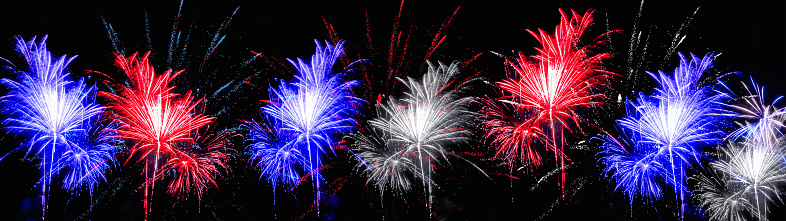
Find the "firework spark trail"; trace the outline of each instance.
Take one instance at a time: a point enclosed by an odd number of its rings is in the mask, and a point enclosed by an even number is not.
[[[68,58],[64,55],[58,59],[53,57],[46,47],[46,36],[37,44],[34,38],[26,42],[20,36],[16,36],[16,47],[25,59],[29,69],[25,71],[20,71],[19,81],[3,78],[0,82],[9,88],[8,93],[0,99],[4,103],[3,113],[6,118],[2,121],[8,131],[18,134],[27,134],[26,155],[33,151],[36,156],[42,155],[43,159],[40,165],[42,171],[41,188],[42,219],[44,219],[48,205],[46,200],[51,182],[55,161],[64,151],[63,144],[69,145],[66,135],[79,132],[84,129],[80,127],[83,122],[100,113],[102,108],[90,100],[90,96],[96,87],[86,87],[83,80],[76,82],[68,80],[67,66],[75,57]]]
[[[453,62],[449,66],[441,63],[434,65],[429,62],[429,69],[420,81],[412,78],[400,79],[409,90],[404,94],[404,98],[400,100],[390,98],[387,103],[380,105],[378,117],[368,122],[373,128],[368,135],[362,134],[354,134],[349,137],[355,140],[353,147],[360,161],[357,168],[366,168],[365,174],[369,174],[369,182],[373,182],[383,191],[387,189],[407,191],[411,188],[408,173],[422,179],[424,193],[428,197],[427,206],[431,215],[432,167],[441,158],[445,159],[450,152],[445,146],[466,141],[471,132],[466,129],[469,119],[475,116],[466,110],[466,105],[474,98],[457,96],[457,90],[452,90],[452,79],[458,74],[459,62]]]
[[[208,32],[206,42],[200,45],[196,39],[201,40],[196,24],[186,25],[181,24],[183,13],[183,7],[184,1],[180,1],[177,10],[172,19],[171,31],[167,36],[165,50],[165,57],[166,67],[175,70],[185,70],[190,73],[199,73],[176,81],[177,86],[199,88],[193,92],[195,97],[205,97],[204,102],[219,103],[238,102],[231,97],[243,83],[240,77],[220,78],[218,73],[240,73],[240,69],[247,67],[258,55],[254,56],[247,60],[235,65],[233,61],[222,60],[221,64],[230,63],[228,70],[219,69],[215,60],[229,56],[217,56],[219,48],[227,37],[226,32],[235,15],[239,10],[238,6],[221,23],[217,24],[217,28],[213,31]],[[107,36],[115,50],[126,56],[126,51],[113,26],[102,17]],[[149,58],[152,62],[154,55],[161,53],[154,49],[150,24],[150,18],[145,10],[144,35],[146,44],[143,48],[150,53]],[[225,114],[234,105],[224,105],[216,110],[211,108],[217,105],[207,105],[211,115],[215,117]],[[205,50],[197,53],[196,50]],[[231,87],[231,90],[223,90]]]
[[[525,109],[521,109],[516,105],[509,102],[493,99],[488,97],[478,99],[482,106],[479,112],[481,121],[480,126],[486,132],[483,136],[483,140],[490,141],[490,146],[497,147],[495,158],[501,157],[508,163],[511,173],[517,162],[521,162],[525,165],[532,165],[537,168],[542,165],[541,157],[540,153],[533,144],[538,141],[547,141],[549,140],[545,132],[539,127],[533,124],[533,118],[529,118],[530,113]],[[546,145],[550,142],[542,142]]]
[[[328,43],[324,47],[316,40],[316,51],[309,63],[298,58],[297,61],[289,60],[296,69],[298,73],[292,83],[281,82],[278,89],[270,88],[270,103],[261,108],[265,119],[265,125],[260,125],[252,122],[248,124],[252,131],[249,138],[252,143],[249,147],[263,172],[273,183],[280,182],[286,185],[293,185],[300,176],[298,172],[303,171],[309,174],[316,191],[315,200],[319,216],[320,184],[322,178],[318,170],[321,166],[322,153],[332,152],[336,134],[348,132],[354,128],[355,122],[354,117],[359,113],[357,109],[363,101],[351,94],[352,89],[360,83],[353,80],[346,82],[343,78],[345,74],[333,72],[335,62],[343,55],[344,42],[340,41],[335,46]],[[281,165],[273,169],[271,165]]]
[[[484,124],[486,130],[493,133],[522,133],[526,131],[529,136],[521,136],[511,135],[506,137],[516,140],[504,141],[511,144],[522,143],[535,138],[548,145],[554,152],[559,166],[564,169],[565,156],[562,147],[565,141],[562,129],[572,132],[571,121],[581,132],[580,119],[575,109],[581,107],[594,107],[603,104],[599,101],[606,96],[595,91],[608,85],[608,80],[614,74],[601,69],[600,63],[610,57],[609,53],[590,54],[589,48],[593,46],[577,46],[578,41],[588,26],[593,23],[593,10],[588,10],[583,16],[573,11],[570,18],[560,9],[561,19],[552,36],[539,29],[538,33],[528,30],[543,47],[536,49],[539,54],[527,58],[521,51],[515,61],[506,60],[514,70],[514,75],[496,84],[511,97],[503,101],[515,105],[516,112],[532,112],[516,114],[530,119],[523,120],[516,119],[527,127],[542,127],[538,130],[551,137],[550,141],[542,138],[537,130],[533,131],[525,128],[505,131],[506,125],[491,122]],[[482,112],[490,118],[501,115],[492,106]],[[532,155],[524,158],[538,165],[540,161],[539,157]],[[514,149],[504,145],[502,151],[508,155],[515,154]],[[565,174],[563,169],[561,186],[564,194]],[[504,142],[498,137],[496,142]],[[527,152],[526,147],[521,152]]]
[[[363,50],[368,52],[368,58],[358,53],[353,55],[360,60],[371,60],[370,65],[381,68],[387,74],[385,78],[375,78],[372,74],[378,71],[370,71],[366,65],[360,67],[365,79],[369,81],[373,79],[379,79],[374,86],[365,87],[360,91],[361,97],[369,101],[376,99],[378,103],[382,103],[385,93],[391,93],[398,83],[395,79],[401,77],[402,73],[415,71],[420,72],[425,71],[426,67],[421,63],[417,62],[417,66],[412,66],[412,58],[419,58],[415,60],[427,61],[436,54],[436,51],[447,37],[444,33],[458,12],[461,7],[458,7],[441,23],[433,36],[427,36],[423,40],[429,43],[423,45],[417,44],[416,40],[414,35],[419,32],[415,30],[418,26],[413,22],[408,24],[402,20],[404,13],[404,1],[402,0],[399,5],[395,16],[392,18],[393,22],[386,44],[381,47],[380,51],[375,50],[374,42],[372,38],[372,33],[371,23],[368,12],[364,11],[364,23],[365,39],[366,45],[355,50],[349,51],[359,51]],[[333,25],[323,16],[323,22],[327,30],[330,40],[336,43],[340,38]],[[345,62],[353,60],[348,58]]]
[[[745,90],[746,94],[740,95],[734,95],[731,89],[725,84],[722,85],[728,90],[727,94],[734,99],[734,102],[720,103],[723,107],[720,111],[719,115],[730,117],[740,120],[736,122],[738,128],[726,137],[734,142],[742,137],[746,141],[758,143],[776,141],[778,137],[783,135],[781,129],[785,128],[784,121],[786,118],[786,108],[779,108],[774,105],[783,97],[781,96],[777,97],[772,103],[768,104],[764,102],[764,88],[755,83],[751,77],[751,82],[750,86],[743,82],[742,86]]]
[[[230,147],[232,145],[231,139],[240,135],[233,131],[225,130],[215,134],[203,134],[198,131],[191,132],[192,138],[189,140],[174,143],[171,156],[163,166],[156,173],[156,180],[160,180],[171,174],[175,177],[169,181],[168,189],[168,193],[179,198],[185,199],[190,194],[196,194],[198,203],[201,202],[202,195],[211,185],[218,188],[218,186],[215,181],[216,177],[228,173],[230,169],[226,162],[229,158],[233,157],[229,153],[233,151]],[[209,130],[209,127],[203,130]]]
[[[623,188],[632,202],[637,195],[643,197],[650,202],[661,197],[661,190],[657,182],[663,180],[673,186],[677,200],[680,204],[680,217],[683,217],[684,207],[683,194],[687,191],[683,186],[686,166],[690,166],[691,162],[698,162],[699,148],[719,142],[724,134],[719,129],[724,116],[716,114],[718,104],[729,95],[715,92],[711,87],[699,85],[700,76],[711,66],[712,53],[702,58],[692,55],[688,58],[679,53],[680,63],[672,75],[659,71],[658,74],[646,72],[660,84],[651,97],[640,93],[637,101],[626,101],[627,116],[616,121],[623,136],[617,139],[607,134],[599,136],[604,140],[601,153],[606,155],[600,159],[606,164],[605,173],[613,173],[612,177],[617,181],[617,189]]]
[[[183,71],[173,72],[169,70],[158,76],[148,60],[149,52],[138,58],[136,53],[127,58],[120,53],[116,53],[115,63],[125,73],[131,85],[118,85],[117,94],[102,92],[98,94],[105,97],[111,102],[109,108],[116,113],[116,118],[125,125],[118,132],[121,138],[135,141],[134,146],[129,149],[129,157],[126,162],[130,162],[132,157],[139,157],[135,164],[145,159],[145,172],[146,176],[145,189],[145,219],[149,210],[148,191],[152,195],[149,185],[154,185],[154,173],[148,172],[158,170],[158,163],[162,156],[168,156],[173,153],[171,145],[175,142],[187,141],[191,140],[190,132],[210,123],[214,118],[192,113],[195,107],[201,100],[194,102],[190,92],[180,95],[172,92],[173,88],[167,85]],[[153,161],[151,169],[148,161]]]
[[[673,24],[679,29],[662,31],[656,30],[663,25],[655,24],[652,19],[659,19],[660,13],[651,18],[645,15],[645,1],[642,0],[639,5],[637,14],[633,19],[633,25],[628,36],[624,41],[627,46],[627,55],[620,65],[616,65],[613,60],[611,66],[617,66],[622,69],[617,73],[625,72],[625,80],[618,86],[619,98],[617,103],[620,107],[624,106],[623,97],[636,97],[636,91],[648,90],[648,78],[643,74],[646,70],[657,69],[666,69],[670,64],[670,60],[681,44],[687,39],[686,30],[698,12],[699,6],[679,24]],[[615,45],[616,38],[611,38],[617,35],[609,35],[610,46]],[[668,42],[668,44],[659,44],[655,42]],[[608,22],[607,16],[607,27],[611,26]],[[607,30],[612,31],[609,27]]]

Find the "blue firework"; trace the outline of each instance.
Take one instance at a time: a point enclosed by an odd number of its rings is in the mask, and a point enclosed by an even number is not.
[[[626,101],[627,116],[617,121],[623,136],[618,139],[606,134],[600,136],[604,142],[601,147],[603,156],[601,160],[606,166],[605,171],[612,174],[617,183],[617,189],[622,189],[632,201],[636,196],[641,196],[649,201],[660,199],[662,185],[667,184],[673,188],[680,202],[684,201],[683,194],[686,190],[684,186],[685,172],[691,163],[699,161],[699,148],[718,143],[725,134],[719,129],[724,116],[717,114],[719,103],[728,96],[717,92],[710,86],[700,86],[700,77],[711,65],[712,53],[700,58],[694,55],[687,57],[680,54],[680,64],[671,75],[661,71],[657,73],[647,73],[660,84],[652,95],[639,94],[637,101]]]
[[[54,174],[60,174],[59,169],[66,168],[63,188],[75,190],[86,183],[90,191],[95,184],[96,176],[103,177],[103,166],[104,160],[113,160],[113,152],[103,153],[107,149],[84,146],[88,144],[80,140],[80,135],[91,132],[93,125],[90,121],[101,113],[103,108],[95,103],[95,87],[87,87],[83,79],[71,81],[66,68],[75,57],[62,56],[58,58],[53,57],[46,47],[46,36],[37,43],[34,37],[29,42],[16,35],[16,50],[25,58],[28,70],[14,70],[18,75],[17,79],[1,79],[0,83],[8,87],[8,93],[1,98],[3,107],[2,113],[5,118],[2,122],[7,132],[22,136],[24,140],[23,144],[14,150],[25,150],[25,155],[34,155],[40,159],[39,169],[43,172],[40,180],[42,205],[45,215],[50,184]],[[102,156],[101,163],[94,162],[98,155]],[[91,158],[83,158],[83,153]],[[88,167],[94,170],[79,169]]]
[[[250,122],[246,122],[245,126],[249,128],[246,141],[250,142],[248,148],[251,153],[256,166],[261,170],[261,176],[263,176],[274,186],[282,185],[286,187],[290,187],[295,186],[301,177],[304,168],[310,165],[303,153],[289,142],[290,136],[284,134],[280,134],[278,130],[282,126],[274,120],[269,120],[263,117],[263,121],[259,122],[254,121]]]
[[[118,135],[116,129],[120,128],[120,122],[115,120],[106,114],[95,115],[87,120],[83,121],[80,130],[67,136],[68,144],[65,149],[65,151],[56,162],[51,174],[62,177],[64,189],[76,192],[82,189],[87,189],[88,193],[92,193],[93,189],[102,181],[106,181],[105,173],[116,163],[115,154],[119,151]]]
[[[319,189],[321,160],[323,153],[332,153],[332,148],[336,143],[339,134],[351,131],[356,122],[354,118],[358,113],[362,100],[353,96],[351,91],[360,82],[344,80],[344,73],[333,73],[333,65],[343,53],[343,41],[334,46],[329,44],[323,47],[318,41],[315,53],[309,62],[299,59],[289,61],[296,67],[297,73],[293,82],[289,83],[281,81],[279,87],[270,89],[270,104],[261,108],[263,117],[268,119],[261,125],[253,122],[248,124],[252,131],[249,137],[251,150],[263,176],[267,176],[271,182],[278,182],[289,185],[295,184],[302,175],[300,171],[308,173]]]

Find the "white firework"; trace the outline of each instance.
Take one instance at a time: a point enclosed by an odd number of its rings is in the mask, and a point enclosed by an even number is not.
[[[406,191],[410,189],[411,183],[407,177],[408,173],[421,179],[425,194],[430,196],[426,206],[431,207],[431,192],[433,184],[431,176],[433,165],[446,157],[450,152],[446,146],[466,141],[471,133],[466,126],[474,114],[466,110],[466,106],[474,97],[462,97],[457,94],[459,90],[450,90],[455,87],[451,81],[458,73],[459,63],[455,61],[448,66],[442,63],[435,65],[429,62],[428,71],[420,81],[412,78],[399,79],[408,89],[401,100],[392,98],[386,103],[378,106],[379,117],[368,121],[373,128],[369,135],[356,134],[350,137],[355,140],[354,146],[358,156],[367,170],[369,177],[369,182],[373,182],[383,190],[389,189]]]

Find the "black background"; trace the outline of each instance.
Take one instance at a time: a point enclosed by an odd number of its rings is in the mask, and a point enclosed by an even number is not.
[[[282,61],[286,58],[306,58],[314,52],[314,39],[329,39],[323,18],[332,24],[339,37],[348,41],[347,54],[368,59],[371,79],[356,79],[366,83],[358,90],[368,90],[368,83],[385,77],[382,69],[393,22],[401,1],[332,2],[302,1],[187,1],[183,4],[180,31],[193,24],[191,51],[201,53],[220,23],[239,6],[239,10],[223,33],[227,36],[211,62],[212,73],[184,73],[175,84],[179,90],[193,90],[198,97],[205,97],[230,80],[246,80],[253,84],[240,84],[237,92],[207,105],[229,108],[227,112],[219,116],[217,128],[232,128],[241,123],[239,119],[258,118],[259,99],[266,99],[268,85],[276,85],[275,79],[291,79],[292,72],[287,63],[256,59],[243,68],[236,66],[259,52]],[[595,8],[595,23],[584,37],[589,40],[609,30],[621,30],[608,36],[609,42],[597,50],[609,50],[614,56],[604,68],[622,75],[626,74],[628,45],[641,2],[544,1],[408,1],[402,6],[401,29],[411,33],[412,52],[404,76],[419,77],[423,72],[423,50],[441,24],[460,6],[453,20],[443,32],[447,37],[432,57],[432,61],[467,60],[479,53],[483,53],[463,70],[463,77],[480,76],[495,81],[505,77],[503,60],[490,51],[510,56],[517,50],[531,55],[538,44],[526,29],[552,31],[559,21],[559,8],[583,12]],[[583,179],[576,194],[561,201],[555,176],[530,191],[536,180],[555,167],[553,155],[545,154],[543,169],[513,171],[514,179],[509,178],[507,166],[492,160],[493,150],[478,142],[454,148],[489,174],[488,178],[463,161],[454,160],[448,165],[440,166],[435,204],[435,219],[458,220],[669,220],[675,217],[673,194],[650,205],[632,204],[620,194],[613,192],[613,184],[601,175],[594,152],[567,151],[581,168],[568,172],[568,183]],[[218,189],[211,188],[200,203],[193,197],[179,200],[167,196],[163,188],[157,188],[151,216],[155,219],[256,220],[280,219],[393,220],[429,219],[418,185],[409,193],[398,196],[388,193],[381,196],[353,167],[356,161],[341,151],[329,160],[334,166],[323,174],[336,194],[328,194],[323,200],[319,217],[312,211],[310,183],[289,192],[275,191],[249,163],[240,140],[236,140],[237,157],[231,163],[232,173],[219,179]],[[646,64],[639,71],[671,70],[676,64],[676,53],[671,60],[663,59],[676,31],[699,8],[691,23],[682,32],[686,37],[676,51],[697,54],[720,53],[712,73],[743,72],[735,80],[747,80],[747,75],[766,88],[769,101],[786,90],[781,86],[785,55],[783,3],[744,1],[725,3],[717,1],[653,1],[644,3],[638,29],[650,35]],[[167,68],[164,55],[179,1],[21,1],[2,3],[0,34],[0,56],[20,65],[21,61],[13,47],[13,36],[31,37],[49,35],[48,46],[54,55],[80,55],[69,68],[74,75],[94,80],[99,77],[83,71],[90,70],[119,75],[112,63],[112,47],[100,16],[111,23],[128,52],[148,50],[145,35],[145,12],[149,18],[154,55],[152,63],[161,71]],[[108,183],[98,187],[92,195],[71,196],[58,189],[53,189],[47,219],[137,220],[142,218],[139,168],[124,164],[120,163],[108,177]],[[40,216],[34,184],[39,177],[34,160],[23,160],[23,153],[13,153],[0,162],[4,206],[0,207],[0,219],[36,219]],[[611,104],[600,116],[601,126],[608,126],[623,113]],[[371,56],[366,38],[364,13],[368,13],[374,47],[379,56]],[[3,152],[11,151],[20,142],[11,133],[3,136]],[[693,199],[686,219],[705,220]],[[772,206],[773,220],[783,217],[782,206]],[[589,133],[568,139],[572,143],[592,137]],[[384,94],[400,94],[404,88],[395,86]],[[647,86],[633,89],[646,91],[652,89],[652,82],[644,82]],[[373,111],[366,110],[365,119],[373,117]],[[620,86],[611,91],[629,90]],[[207,106],[208,115],[216,111]]]

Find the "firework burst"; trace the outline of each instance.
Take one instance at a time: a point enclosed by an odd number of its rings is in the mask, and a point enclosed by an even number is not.
[[[603,173],[608,174],[617,182],[615,190],[621,190],[627,195],[632,205],[634,199],[640,197],[645,199],[645,203],[651,203],[661,197],[662,193],[661,182],[669,182],[673,181],[665,176],[669,174],[668,165],[665,165],[658,159],[657,150],[653,150],[651,146],[643,145],[639,145],[640,139],[629,130],[623,130],[623,136],[618,138],[613,137],[609,134],[603,134],[598,137],[604,142],[600,147],[602,151],[598,154],[606,155],[600,160],[605,166]]]
[[[249,142],[248,149],[252,154],[251,159],[256,162],[255,166],[259,167],[263,176],[275,187],[279,185],[286,187],[294,187],[299,181],[304,168],[309,165],[304,153],[287,142],[288,135],[278,133],[278,129],[282,127],[279,122],[273,123],[263,116],[263,122],[250,121],[243,124],[250,129],[245,140]]]
[[[747,93],[740,96],[735,96],[727,86],[729,93],[726,93],[731,97],[737,97],[734,102],[720,103],[725,107],[721,109],[721,115],[736,118],[737,129],[726,137],[734,141],[743,137],[745,141],[760,143],[765,142],[776,141],[778,137],[782,135],[781,129],[785,127],[784,122],[786,119],[786,108],[779,108],[774,105],[783,97],[778,97],[770,104],[765,103],[764,98],[764,88],[755,83],[751,77],[751,82],[750,86],[742,82],[742,86]]]
[[[710,87],[698,85],[701,75],[710,67],[712,55],[709,54],[702,58],[692,55],[688,59],[680,53],[680,64],[671,75],[660,71],[656,74],[648,72],[660,85],[650,97],[640,93],[638,101],[626,101],[627,116],[616,121],[623,132],[622,142],[608,135],[602,136],[606,142],[601,146],[605,155],[601,160],[606,164],[606,172],[613,170],[613,176],[617,181],[618,189],[623,188],[629,197],[634,197],[638,194],[651,201],[660,197],[661,190],[656,183],[660,180],[672,185],[680,203],[680,216],[683,216],[685,171],[692,162],[697,162],[699,157],[699,148],[719,142],[724,133],[718,129],[724,116],[716,114],[718,103],[728,95],[714,92]]]
[[[766,216],[769,212],[767,204],[776,200],[782,201],[779,189],[786,180],[786,175],[782,172],[785,168],[778,151],[781,147],[779,140],[769,142],[749,141],[738,143],[730,143],[726,148],[722,149],[724,159],[711,163],[712,169],[723,175],[705,176],[699,181],[699,188],[702,192],[699,196],[703,206],[707,206],[711,217],[717,220],[725,220],[738,219],[745,212],[749,212],[760,220],[766,220]],[[725,184],[725,189],[716,186],[720,184]],[[720,182],[708,182],[715,178]],[[724,200],[732,202],[720,201]]]
[[[514,71],[513,75],[497,84],[507,95],[497,101],[489,100],[485,101],[486,106],[480,111],[486,121],[480,125],[488,134],[484,137],[488,140],[493,137],[491,144],[499,144],[496,156],[502,155],[509,161],[517,160],[537,166],[541,164],[540,154],[531,145],[535,142],[545,143],[547,147],[555,152],[555,156],[562,171],[562,187],[564,193],[564,179],[565,157],[562,146],[565,142],[563,128],[572,133],[572,125],[581,130],[580,122],[582,122],[575,108],[594,107],[602,104],[603,94],[595,92],[608,85],[607,81],[613,74],[600,68],[600,63],[610,57],[609,53],[590,54],[589,46],[576,45],[587,27],[593,23],[592,15],[594,11],[590,10],[583,15],[573,12],[570,18],[560,9],[561,19],[552,36],[539,29],[537,33],[528,30],[543,47],[536,49],[539,53],[529,58],[519,51],[518,59],[505,61]],[[501,101],[506,104],[494,104]]]
[[[32,153],[43,158],[40,167],[43,175],[40,181],[42,190],[41,201],[43,211],[41,219],[44,219],[48,205],[46,200],[55,166],[56,159],[66,151],[65,145],[73,144],[66,135],[83,132],[82,124],[100,113],[102,108],[93,102],[92,97],[95,87],[87,87],[83,80],[76,82],[68,80],[67,66],[75,57],[68,58],[64,55],[58,59],[54,58],[46,48],[46,35],[37,44],[34,38],[26,42],[20,36],[16,36],[16,47],[25,59],[29,69],[20,72],[19,81],[8,79],[2,79],[2,83],[9,88],[8,94],[0,98],[4,105],[3,112],[6,117],[3,121],[6,129],[10,132],[27,135],[26,154]],[[73,184],[67,181],[67,185]]]
[[[356,81],[344,81],[344,73],[333,73],[334,64],[344,52],[343,41],[338,42],[335,46],[328,43],[324,47],[316,40],[316,51],[309,63],[298,58],[297,61],[289,60],[298,72],[293,83],[281,82],[278,89],[270,88],[270,103],[261,109],[267,122],[262,125],[252,122],[248,124],[252,131],[249,137],[251,143],[249,147],[253,152],[254,159],[263,171],[263,176],[267,176],[269,180],[292,186],[300,178],[299,171],[307,172],[315,187],[316,193],[315,202],[319,208],[321,175],[319,169],[322,165],[323,153],[332,152],[336,135],[353,130],[355,123],[354,118],[363,100],[352,96],[352,89],[360,83]]]
[[[69,142],[65,151],[57,161],[55,169],[51,171],[52,175],[59,175],[63,177],[63,188],[67,190],[76,191],[85,188],[92,194],[93,190],[99,183],[99,181],[106,181],[105,173],[110,167],[115,165],[116,161],[115,155],[119,149],[116,130],[120,127],[120,123],[112,118],[107,114],[102,114],[94,116],[83,122],[78,132],[68,135]]]
[[[526,165],[532,165],[536,167],[542,166],[541,153],[533,143],[542,141],[545,146],[551,143],[548,137],[541,127],[533,124],[535,119],[528,117],[531,113],[519,107],[504,100],[496,100],[488,97],[478,98],[482,106],[479,112],[481,121],[480,126],[486,132],[483,136],[483,140],[490,141],[490,145],[497,148],[494,158],[502,157],[508,164],[511,171],[516,163],[520,162]]]
[[[167,85],[183,71],[172,73],[170,69],[162,75],[156,76],[155,70],[148,62],[149,52],[137,59],[136,53],[127,58],[120,54],[116,54],[116,65],[122,69],[130,81],[130,85],[121,85],[117,94],[103,92],[99,93],[110,99],[112,103],[111,107],[117,114],[117,118],[127,127],[117,131],[123,138],[138,141],[130,151],[130,156],[134,156],[137,152],[142,153],[138,162],[152,154],[159,155],[163,153],[169,153],[171,149],[170,145],[174,142],[191,140],[190,132],[211,122],[214,118],[192,113],[195,107],[201,100],[194,102],[192,96],[188,93],[181,95],[172,92],[173,88]]]
[[[750,211],[754,207],[746,198],[742,197],[744,187],[738,183],[729,182],[728,175],[716,169],[714,165],[706,172],[710,174],[700,174],[696,179],[698,182],[696,191],[697,197],[701,203],[701,206],[707,208],[710,220],[727,220],[740,221],[747,220],[746,211]]]
[[[218,187],[215,181],[215,177],[228,173],[230,169],[226,162],[229,158],[233,157],[229,153],[233,151],[230,147],[232,144],[231,139],[239,135],[233,131],[225,130],[215,134],[202,134],[197,131],[192,132],[192,138],[186,141],[178,142],[175,143],[170,157],[160,170],[156,171],[156,180],[164,179],[168,175],[172,175],[173,177],[168,186],[168,193],[179,198],[188,196],[190,194],[195,194],[198,201],[201,201],[202,195],[210,186]]]
[[[784,108],[778,108],[774,105],[781,97],[776,98],[772,103],[768,104],[764,102],[764,88],[759,86],[751,79],[751,85],[741,83],[746,93],[741,96],[733,95],[728,87],[730,97],[735,97],[734,102],[726,103],[721,103],[724,107],[720,115],[736,118],[737,129],[727,136],[730,143],[720,152],[721,160],[711,163],[712,168],[708,173],[700,175],[697,187],[702,206],[707,207],[712,220],[744,220],[746,212],[761,220],[765,219],[768,212],[767,204],[775,200],[781,200],[780,194],[777,190],[786,180],[786,175],[781,171],[784,167],[783,163],[782,146],[782,132],[784,117]]]
[[[379,117],[368,122],[374,128],[370,135],[354,135],[354,146],[362,166],[366,168],[370,183],[374,182],[380,189],[409,190],[410,182],[407,173],[421,178],[425,193],[428,198],[427,207],[431,209],[431,193],[433,184],[431,176],[433,165],[441,159],[445,159],[450,152],[446,146],[466,141],[471,133],[467,128],[469,119],[475,116],[466,110],[466,106],[474,97],[460,97],[457,91],[448,89],[455,87],[452,80],[458,72],[459,63],[455,62],[448,65],[440,63],[434,66],[430,61],[428,70],[421,80],[416,80],[412,78],[400,79],[408,89],[401,100],[391,98],[387,103],[380,105]]]
[[[173,88],[167,85],[183,71],[172,73],[171,69],[158,76],[148,61],[149,52],[137,59],[137,53],[127,58],[120,53],[116,53],[116,65],[123,70],[131,85],[118,85],[117,94],[102,92],[98,92],[111,102],[109,107],[114,111],[117,118],[124,126],[118,132],[121,138],[134,141],[134,145],[129,149],[127,162],[130,162],[132,157],[138,157],[137,164],[145,159],[145,172],[146,176],[145,189],[145,217],[147,218],[149,208],[148,195],[149,189],[148,184],[154,185],[155,172],[158,168],[159,161],[173,154],[172,145],[176,142],[184,142],[192,140],[191,132],[211,122],[213,118],[193,113],[196,106],[201,100],[194,102],[190,92],[180,95],[172,92]]]
[[[418,166],[409,155],[408,148],[387,141],[390,137],[380,136],[378,130],[369,129],[370,132],[363,133],[361,132],[351,134],[347,137],[352,141],[352,146],[357,158],[361,159],[361,162],[356,165],[356,169],[361,171],[368,177],[367,184],[373,184],[382,192],[391,191],[395,194],[399,194],[410,190],[412,184],[411,177],[423,178]]]

